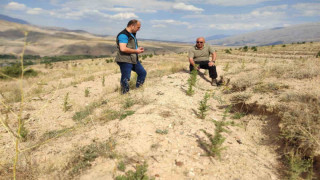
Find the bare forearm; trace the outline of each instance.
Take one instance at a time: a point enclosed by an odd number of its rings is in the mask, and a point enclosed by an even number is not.
[[[120,49],[120,51],[125,53],[132,54],[139,54],[144,52],[144,48],[142,47],[140,47],[136,49],[132,49],[127,47],[125,43],[119,43]]]
[[[215,51],[213,54],[212,52],[212,61],[216,61],[216,58],[217,56]]]
[[[138,53],[136,49],[126,48],[128,47],[124,47],[119,49],[121,50],[119,51],[130,54],[137,53]]]
[[[189,61],[191,65],[195,66],[195,63],[193,59],[191,58],[189,58]]]

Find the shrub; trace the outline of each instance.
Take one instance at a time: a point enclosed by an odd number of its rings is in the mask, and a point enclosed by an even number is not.
[[[88,88],[86,88],[85,91],[85,97],[89,97],[89,94],[90,92]]]
[[[145,174],[147,171],[148,166],[145,161],[143,165],[137,165],[135,169],[137,170],[135,172],[131,170],[125,173],[125,175],[121,175],[116,177],[116,180],[150,180],[155,178],[149,178],[149,176]]]
[[[123,172],[125,172],[126,166],[126,164],[122,161],[120,161],[117,166],[117,169]]]
[[[206,142],[206,141],[199,139],[198,138],[198,143],[199,143],[201,148],[206,152],[208,156],[217,157],[220,159],[221,159],[221,152],[225,149],[227,148],[223,147],[222,146],[226,138],[222,136],[221,132],[227,132],[227,130],[223,127],[227,125],[227,123],[223,121],[217,121],[213,120],[214,124],[216,125],[215,134],[213,135],[202,129],[201,130],[207,137],[209,139],[209,143]]]
[[[210,97],[211,96],[207,93],[206,92],[203,98],[200,102],[200,105],[198,109],[199,111],[199,116],[201,119],[205,119],[206,115],[207,110],[208,112],[209,105],[208,107],[207,102]]]
[[[110,138],[104,143],[94,143],[87,146],[82,147],[81,149],[76,152],[74,156],[65,168],[66,169],[71,169],[68,174],[72,177],[78,174],[82,171],[89,168],[91,166],[91,162],[92,162],[97,158],[101,156],[112,158],[116,156],[114,151],[116,144],[114,140]]]
[[[254,46],[250,48],[252,49],[250,50],[257,51],[257,47],[255,46]]]
[[[313,167],[313,162],[312,158],[302,158],[300,155],[293,152],[290,152],[286,157],[287,162],[288,166],[287,176],[288,176],[290,180],[297,180],[302,178],[300,177],[303,173],[307,173],[308,178],[305,178],[311,180],[313,175],[312,169]]]
[[[136,101],[130,97],[128,97],[124,100],[123,107],[125,109],[126,109],[132,106],[136,103]]]
[[[27,128],[25,126],[23,120],[22,122],[20,132],[20,136],[22,139],[22,141],[26,141],[27,139],[28,134],[29,132]]]
[[[101,116],[100,120],[105,121],[109,121],[117,119],[122,120],[129,116],[134,114],[136,112],[134,111],[127,111],[119,110],[121,111],[109,110],[105,110],[103,113],[102,118]]]
[[[158,129],[157,128],[156,133],[164,135],[162,134],[168,134],[168,130],[166,129],[164,130]]]
[[[126,111],[122,112],[120,116],[120,120],[122,120],[126,118],[126,117],[134,114],[136,112],[134,111]]]
[[[234,104],[240,104],[238,103],[242,104],[246,104],[244,103],[250,99],[252,95],[247,93],[236,93],[238,94],[234,94],[231,98],[230,101]]]
[[[17,59],[17,57],[13,55],[7,54],[0,54],[0,59]]]
[[[230,68],[230,64],[231,63],[227,62],[223,69],[225,72],[228,72]]]
[[[30,60],[34,60],[41,59],[40,55],[24,55],[23,58],[24,60],[28,60],[26,59]]]
[[[102,85],[104,88],[105,84],[105,76],[103,76],[102,81]]]
[[[71,118],[76,121],[80,121],[84,119],[91,114],[93,110],[99,106],[101,105],[97,103],[93,103],[87,106],[83,109],[75,113],[73,117]]]
[[[69,92],[68,92],[65,97],[64,100],[63,108],[64,112],[67,112],[71,107],[71,105],[69,105]]]
[[[188,80],[188,86],[187,95],[192,96],[194,93],[193,86],[195,86],[197,79],[198,71],[196,70],[197,66],[193,68],[196,68],[193,70],[192,71]]]
[[[5,79],[8,77],[6,76],[17,78],[15,77],[20,77],[22,73],[21,65],[19,64],[13,64],[15,65],[3,67],[0,71],[0,79]],[[24,71],[24,76],[26,77],[37,76],[38,74],[35,70],[31,69],[28,69]]]
[[[230,54],[231,54],[231,51],[229,49],[225,49],[225,53]]]

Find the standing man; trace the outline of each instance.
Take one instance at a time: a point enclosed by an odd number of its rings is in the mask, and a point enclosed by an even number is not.
[[[136,38],[136,34],[138,30],[139,31],[141,26],[141,22],[137,20],[134,19],[129,21],[126,28],[118,34],[116,40],[118,51],[115,60],[120,67],[121,73],[121,81],[120,79],[122,95],[128,92],[129,90],[129,84],[131,73],[131,71],[135,71],[138,75],[136,85],[138,89],[144,82],[147,74],[144,68],[141,64],[138,59],[138,54],[145,52],[143,47],[138,47],[138,43]]]
[[[197,63],[197,70],[202,69],[209,69],[209,73],[211,80],[212,78],[211,84],[212,86],[216,84],[217,86],[217,79],[216,81],[217,76],[216,65],[215,66],[216,60],[216,53],[215,51],[209,44],[205,43],[205,41],[204,37],[200,37],[196,39],[196,45],[194,46],[189,50],[188,57],[190,64],[190,72],[195,68]],[[211,60],[208,59],[210,58]]]

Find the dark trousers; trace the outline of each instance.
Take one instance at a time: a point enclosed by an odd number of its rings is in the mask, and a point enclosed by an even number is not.
[[[211,66],[211,67],[208,65],[209,61],[202,61],[198,62],[195,62],[195,64],[199,65],[200,69],[209,69],[209,74],[210,78],[216,79],[217,77],[217,75],[216,66]],[[190,69],[190,73],[194,68],[194,67],[191,63],[189,67]]]
[[[124,94],[128,92],[129,90],[129,83],[131,75],[131,71],[132,71],[136,72],[138,76],[137,79],[136,86],[137,88],[141,86],[144,83],[147,73],[146,71],[139,61],[138,60],[137,64],[133,64],[121,62],[117,62],[117,63],[120,67],[121,75],[121,80],[120,80],[122,92]]]

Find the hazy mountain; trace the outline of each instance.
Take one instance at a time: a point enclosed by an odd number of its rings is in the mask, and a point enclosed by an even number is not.
[[[14,18],[4,15],[0,14],[0,20],[5,20],[6,21],[13,22],[21,24],[30,24],[28,22],[20,19]]]
[[[278,27],[266,30],[264,30],[243,34],[228,37],[216,40],[211,40],[207,42],[217,45],[238,46],[242,46],[247,45],[251,46],[264,45],[268,45],[283,44],[296,42],[300,42],[307,41],[305,42],[314,41],[320,41],[320,22],[312,23],[296,25],[291,26],[287,27]]]
[[[207,37],[205,37],[206,41],[215,40],[222,39],[228,37],[230,37],[230,35],[227,35],[221,34],[219,35],[215,35]]]
[[[69,32],[84,33],[89,33],[89,32],[82,30],[70,30],[65,28],[57,27],[41,27],[45,29],[58,31]]]

